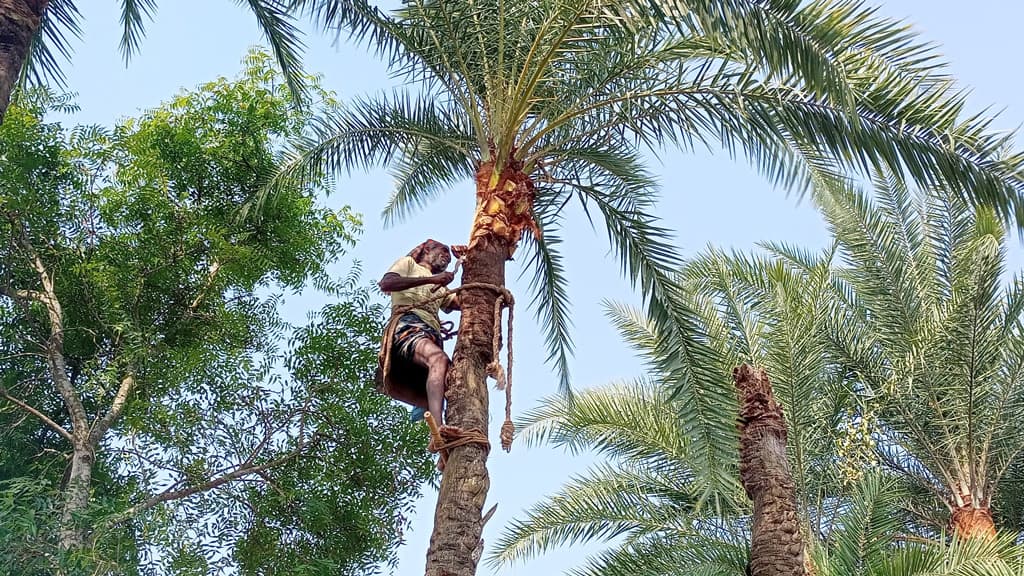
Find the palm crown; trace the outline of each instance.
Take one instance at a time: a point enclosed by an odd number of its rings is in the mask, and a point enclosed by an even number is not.
[[[840,304],[834,313],[828,329],[840,363],[855,377],[856,387],[878,413],[880,446],[900,446],[899,450],[884,450],[879,454],[885,464],[901,472],[926,494],[933,495],[952,512],[954,529],[968,529],[958,517],[976,511],[987,514],[998,486],[1016,471],[1024,436],[1016,424],[1024,415],[1024,387],[1020,384],[1024,363],[1024,332],[1021,322],[1024,305],[1024,283],[1018,277],[1004,290],[1001,277],[1005,260],[1004,229],[990,210],[973,211],[949,195],[914,196],[897,184],[879,182],[878,202],[844,191],[822,196],[825,216],[833,230],[846,262],[835,285]],[[949,513],[930,519],[938,530],[945,527]]]
[[[527,241],[547,340],[565,388],[571,341],[564,267],[558,250],[561,207],[575,199],[601,215],[624,269],[650,299],[656,321],[685,329],[692,321],[676,303],[668,272],[677,265],[666,231],[651,214],[657,188],[641,154],[644,148],[715,146],[741,151],[772,180],[802,191],[813,182],[834,181],[850,170],[885,168],[898,177],[948,185],[974,199],[990,202],[1004,217],[1017,218],[1022,156],[1005,154],[1005,139],[988,134],[985,118],[962,119],[963,94],[955,91],[934,54],[897,22],[883,20],[855,1],[780,2],[675,0],[514,2],[503,0],[441,1],[411,0],[388,14],[361,0],[296,0],[293,4],[326,28],[348,34],[387,59],[394,73],[417,87],[358,100],[322,119],[280,175],[287,179],[384,165],[392,168],[398,184],[382,215],[387,222],[405,216],[455,182],[476,176],[479,186],[495,185],[499,174],[514,172],[530,183],[529,214],[540,228]],[[533,226],[519,222],[511,234],[514,245],[520,229]]]

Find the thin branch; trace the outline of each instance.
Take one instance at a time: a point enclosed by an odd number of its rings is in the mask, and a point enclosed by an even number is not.
[[[4,295],[14,300],[30,300],[46,304],[46,298],[44,294],[37,291],[21,289],[15,289],[8,286],[4,286],[0,285],[0,294]]]
[[[57,432],[67,440],[74,444],[73,436],[64,428],[41,412],[24,402],[10,395],[6,388],[0,386],[0,397],[4,398],[13,404],[36,417]]]
[[[221,262],[215,261],[211,266],[205,283],[189,306],[189,312],[194,312],[213,284],[217,274],[221,268]]]
[[[128,398],[134,387],[136,382],[135,377],[133,372],[129,372],[122,380],[111,404],[109,411],[100,419],[95,421],[89,436],[89,441],[92,446],[96,447],[110,427],[121,415]]]
[[[206,482],[177,490],[167,490],[107,519],[105,525],[110,526],[121,522],[163,503],[184,498],[199,493],[210,491],[230,482],[248,475],[260,473],[289,461],[300,455],[306,447],[313,443],[300,444],[300,445],[290,452],[281,457],[259,465],[241,465],[232,471],[212,479]],[[252,460],[251,456],[247,461]]]

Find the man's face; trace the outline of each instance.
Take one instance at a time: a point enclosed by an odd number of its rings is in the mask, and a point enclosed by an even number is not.
[[[421,264],[425,264],[435,274],[442,272],[447,268],[451,260],[451,256],[449,251],[446,247],[440,246],[435,246],[424,253]]]

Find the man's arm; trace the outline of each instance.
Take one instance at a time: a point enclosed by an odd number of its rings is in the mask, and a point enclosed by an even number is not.
[[[454,274],[448,271],[424,277],[406,277],[393,272],[389,272],[384,275],[378,284],[381,290],[387,293],[400,291],[424,285],[433,284],[441,286],[446,285],[454,279]]]

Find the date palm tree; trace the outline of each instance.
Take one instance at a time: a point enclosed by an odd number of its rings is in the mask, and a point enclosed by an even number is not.
[[[773,387],[784,408],[788,452],[797,504],[797,518],[773,519],[771,523],[802,534],[810,575],[962,574],[984,566],[984,574],[1011,574],[1022,568],[1023,549],[1014,546],[1014,538],[941,540],[930,518],[907,512],[933,508],[934,496],[908,482],[907,472],[885,460],[885,455],[904,453],[903,462],[911,461],[913,445],[892,443],[900,437],[877,432],[892,427],[872,420],[889,414],[875,401],[858,397],[862,387],[847,364],[835,361],[828,335],[835,319],[833,251],[812,253],[785,246],[766,244],[767,257],[727,255],[713,249],[688,263],[680,277],[690,307],[698,312],[702,333],[715,353],[718,381],[694,382],[689,374],[663,369],[680,360],[667,352],[672,335],[660,332],[641,309],[609,305],[609,315],[624,337],[648,363],[644,378],[586,391],[571,400],[552,396],[526,415],[521,438],[529,444],[549,444],[575,453],[591,451],[606,460],[561,488],[508,526],[489,557],[494,566],[525,560],[561,547],[605,542],[613,545],[572,572],[575,576],[711,574],[725,575],[805,573],[804,562],[791,562],[788,570],[765,572],[755,565],[756,515],[736,484],[738,438],[731,417],[738,407],[728,383],[728,369],[738,361],[753,361],[773,375]],[[711,471],[699,437],[712,435],[731,452]],[[1004,482],[1002,500],[1020,501],[1022,495],[1016,483]]]
[[[623,535],[622,545],[595,558],[584,574],[627,574],[628,558],[652,560],[635,574],[672,574],[671,566],[705,567],[741,574],[749,559],[755,563],[754,574],[802,574],[811,534],[831,532],[838,518],[823,512],[837,508],[847,457],[838,453],[853,397],[824,352],[823,327],[830,289],[829,259],[774,245],[774,251],[818,263],[810,274],[778,257],[729,256],[714,249],[686,264],[679,278],[688,306],[696,312],[715,376],[709,380],[673,352],[675,335],[662,331],[642,310],[611,304],[609,314],[625,339],[647,360],[647,378],[636,383],[584,392],[572,401],[551,398],[529,414],[523,436],[531,443],[543,441],[575,451],[593,450],[609,456],[612,462],[573,482],[508,529],[492,559],[497,563],[521,559],[558,546]],[[754,446],[741,443],[735,424],[740,407],[729,375],[739,362],[751,362],[771,373],[777,399],[783,403],[786,471],[791,480],[788,494],[762,486],[739,486],[741,459],[763,467],[752,472],[762,479],[776,474],[764,459],[746,453]],[[787,558],[759,557],[761,540],[776,543],[787,534],[795,537]],[[743,490],[762,505],[752,510]],[[783,513],[787,501],[797,514]]]
[[[82,17],[74,0],[0,0],[0,123],[2,123],[14,89],[20,83],[52,81],[63,86],[64,77],[57,58],[70,59],[72,50],[70,41],[81,35],[80,21]],[[288,0],[236,0],[237,4],[245,5],[254,15],[282,70],[295,98],[300,101],[305,93],[300,61],[303,46],[300,33],[289,13]],[[146,21],[152,17],[158,6],[157,0],[121,0],[121,21],[123,28],[120,46],[126,60],[139,48]]]
[[[879,452],[886,465],[903,474],[921,493],[933,496],[940,510],[927,519],[937,531],[949,527],[960,536],[994,535],[993,503],[1005,497],[1008,505],[1021,502],[1020,496],[1010,497],[1019,474],[1024,435],[1017,423],[1024,417],[1024,281],[1018,274],[1006,288],[1003,284],[1006,258],[1005,229],[991,210],[972,210],[950,194],[915,194],[898,184],[880,180],[876,200],[842,189],[820,197],[825,216],[836,237],[845,266],[838,270],[837,294],[841,302],[831,322],[830,335],[839,360],[856,379],[856,388],[875,407],[882,423],[880,447],[899,447]],[[1004,527],[1019,529],[1019,518],[1006,517]]]
[[[665,330],[678,332],[676,352],[698,371],[705,371],[703,344],[690,336],[695,323],[670,278],[679,263],[653,210],[656,185],[641,154],[647,148],[715,146],[742,153],[774,182],[795,190],[881,165],[907,180],[947,183],[971,198],[993,204],[1005,218],[1018,218],[1021,156],[1003,153],[1005,141],[988,133],[986,118],[961,118],[963,99],[939,69],[941,62],[900,23],[882,19],[856,1],[654,0],[534,0],[409,0],[393,11],[382,11],[362,0],[293,0],[293,6],[328,30],[346,36],[385,58],[406,89],[358,99],[322,120],[279,176],[277,182],[380,166],[392,168],[398,184],[383,214],[385,222],[404,217],[457,181],[474,181],[476,210],[463,267],[462,282],[504,285],[505,263],[523,240],[534,275],[535,302],[563,388],[568,387],[567,360],[571,350],[568,295],[558,237],[563,205],[576,199],[602,220],[625,273],[647,295],[651,317]],[[475,574],[482,508],[489,487],[484,446],[470,444],[453,449],[444,473],[427,564],[428,576]],[[448,389],[447,423],[464,429],[487,429],[486,367],[491,355],[495,291],[476,287],[461,292],[461,322]]]

